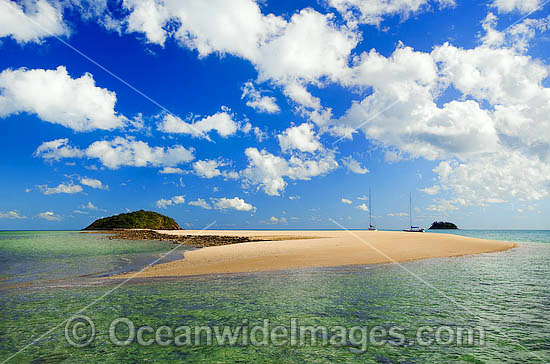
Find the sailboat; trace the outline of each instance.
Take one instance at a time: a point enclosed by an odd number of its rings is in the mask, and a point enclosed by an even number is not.
[[[369,187],[369,226],[368,230],[371,231],[377,231],[376,227],[373,225],[372,224],[372,206],[371,191]]]
[[[412,193],[410,193],[409,210],[410,227],[409,229],[405,229],[402,231],[409,232],[424,232],[424,229],[417,226],[413,226],[412,223]]]

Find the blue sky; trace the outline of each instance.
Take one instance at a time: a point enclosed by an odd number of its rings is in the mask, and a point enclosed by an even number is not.
[[[213,228],[338,228],[330,218],[351,229],[368,226],[368,189],[373,191],[373,217],[378,228],[397,229],[407,227],[409,192],[414,196],[414,223],[426,227],[434,220],[452,221],[465,228],[550,228],[550,117],[550,6],[538,0],[450,1],[411,0],[237,1],[24,1],[0,0],[0,147],[2,151],[0,189],[0,229],[80,229],[100,217],[143,208],[172,216],[184,227],[200,229],[215,221]]]

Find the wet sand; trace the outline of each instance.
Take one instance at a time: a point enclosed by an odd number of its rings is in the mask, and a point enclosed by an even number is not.
[[[327,267],[350,265],[361,265],[387,263],[395,261],[399,262],[440,257],[453,257],[474,254],[504,251],[513,248],[516,244],[507,242],[478,239],[449,234],[395,232],[389,231],[251,231],[214,230],[202,231],[185,230],[183,231],[164,231],[170,234],[192,235],[196,234],[234,236],[259,237],[272,240],[208,247],[186,252],[183,260],[160,264],[148,268],[135,277],[163,277],[282,270],[298,268]],[[109,278],[125,278],[133,276],[132,272]]]

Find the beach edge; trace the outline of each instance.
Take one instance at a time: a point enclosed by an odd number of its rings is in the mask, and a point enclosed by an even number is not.
[[[172,277],[186,277],[219,274],[265,272],[309,268],[322,268],[393,263],[397,262],[401,263],[434,258],[454,258],[482,254],[503,252],[519,247],[518,243],[466,237],[452,234],[432,233],[412,233],[388,231],[369,232],[365,231],[289,231],[283,230],[271,231],[217,230],[204,233],[226,236],[263,236],[292,235],[294,239],[242,243],[202,248],[186,252],[183,259],[149,266],[142,271],[109,276],[104,279],[114,279]],[[175,231],[180,234],[190,234],[194,231]]]

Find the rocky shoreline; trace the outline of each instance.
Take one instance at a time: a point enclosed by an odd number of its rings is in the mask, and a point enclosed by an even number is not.
[[[167,241],[176,244],[183,244],[196,247],[201,247],[218,246],[257,241],[264,241],[266,240],[246,237],[230,236],[202,235],[178,235],[162,234],[152,230],[111,230],[104,233],[112,234],[107,238],[111,240],[117,239],[126,240],[150,240]]]

